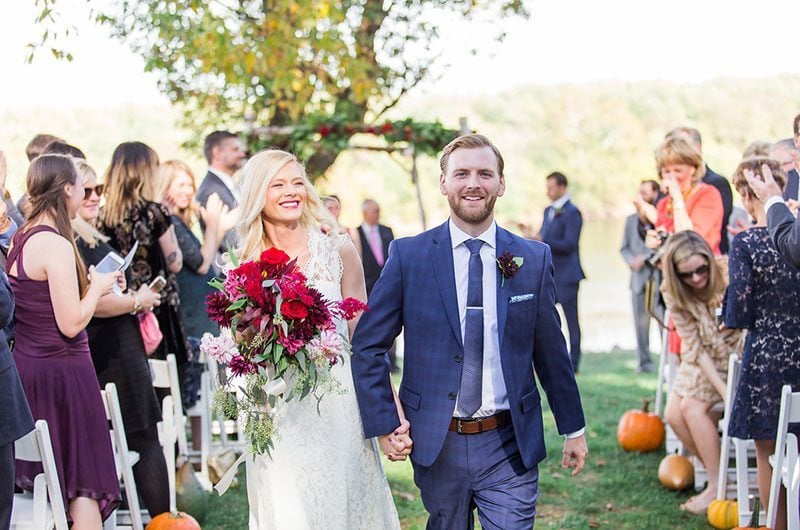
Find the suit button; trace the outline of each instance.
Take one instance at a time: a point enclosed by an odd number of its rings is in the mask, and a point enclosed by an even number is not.
[[[448,394],[448,398],[451,400],[455,400],[456,396],[456,394],[455,392],[451,392]]]
[[[462,356],[460,355],[456,355],[454,358],[455,362],[460,363],[462,362]]]

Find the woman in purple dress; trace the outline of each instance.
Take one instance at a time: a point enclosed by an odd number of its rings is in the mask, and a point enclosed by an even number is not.
[[[110,436],[99,387],[89,350],[85,327],[94,314],[100,297],[109,292],[121,273],[100,274],[90,268],[88,274],[73,240],[70,220],[74,218],[84,196],[82,179],[71,157],[62,155],[42,155],[31,163],[27,177],[31,208],[29,220],[14,236],[7,260],[7,270],[11,287],[16,299],[16,340],[13,354],[34,420],[43,419],[48,422],[64,503],[75,528],[98,529],[121,501]],[[41,472],[41,465],[18,461],[16,469],[16,483],[21,488],[31,490],[35,476]]]

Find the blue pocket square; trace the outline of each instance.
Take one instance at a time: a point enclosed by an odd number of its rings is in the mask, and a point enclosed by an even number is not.
[[[534,297],[534,293],[529,293],[527,294],[517,295],[510,297],[509,303],[512,304],[521,302],[529,300],[532,300]]]

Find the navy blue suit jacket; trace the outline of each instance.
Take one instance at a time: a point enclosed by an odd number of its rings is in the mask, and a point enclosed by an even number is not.
[[[561,210],[551,216],[552,206],[545,208],[544,218],[541,230],[542,241],[550,246],[555,270],[555,283],[561,289],[578,283],[585,278],[584,272],[581,266],[579,254],[579,240],[582,227],[582,216],[579,210],[571,201],[567,201]]]
[[[800,220],[796,218],[785,204],[781,203],[771,206],[767,212],[767,227],[770,235],[778,250],[783,257],[797,268],[800,268]]]
[[[14,299],[5,273],[0,270],[0,335],[0,390],[0,443],[0,447],[13,442],[32,430],[34,426],[27,400],[23,390],[13,358],[8,346],[6,331],[12,323],[14,312]]]
[[[365,436],[374,437],[392,432],[400,424],[390,386],[390,367],[387,353],[400,331],[404,330],[404,374],[398,393],[411,427],[414,444],[411,458],[420,466],[432,466],[442,448],[454,410],[460,384],[463,350],[449,225],[445,224],[414,237],[395,240],[390,247],[388,259],[369,299],[370,310],[363,314],[353,337],[352,368]],[[550,249],[541,243],[520,238],[498,227],[496,255],[508,252],[525,260],[515,277],[505,280],[497,273],[497,316],[501,363],[516,439],[524,464],[530,469],[545,457],[541,404],[534,376],[534,370],[546,393],[560,433],[574,432],[584,427],[584,418],[577,386],[555,307],[553,272]]]
[[[787,174],[787,181],[784,189],[783,196],[785,200],[791,199],[796,200],[798,199],[798,193],[800,190],[800,177],[798,174],[797,170],[791,169]]]

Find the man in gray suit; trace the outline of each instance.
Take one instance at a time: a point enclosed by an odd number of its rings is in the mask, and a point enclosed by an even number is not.
[[[217,194],[225,205],[231,210],[238,206],[241,193],[238,184],[233,180],[233,176],[243,164],[246,155],[243,143],[237,135],[227,131],[214,131],[205,138],[204,145],[204,154],[209,164],[208,172],[197,190],[197,200],[204,208],[211,194]],[[225,236],[220,246],[220,252],[225,252],[228,246],[234,247],[236,243],[235,230],[231,229]]]
[[[645,245],[644,236],[648,228],[652,228],[648,223],[647,219],[640,207],[641,203],[655,204],[658,198],[659,190],[659,183],[653,180],[646,180],[641,182],[639,194],[640,200],[633,201],[637,208],[637,213],[630,215],[626,220],[620,252],[631,270],[630,285],[637,346],[637,372],[653,372],[653,364],[650,353],[649,343],[650,311],[654,309],[654,301],[658,295],[657,291],[659,282],[658,270],[646,262],[654,252]]]

